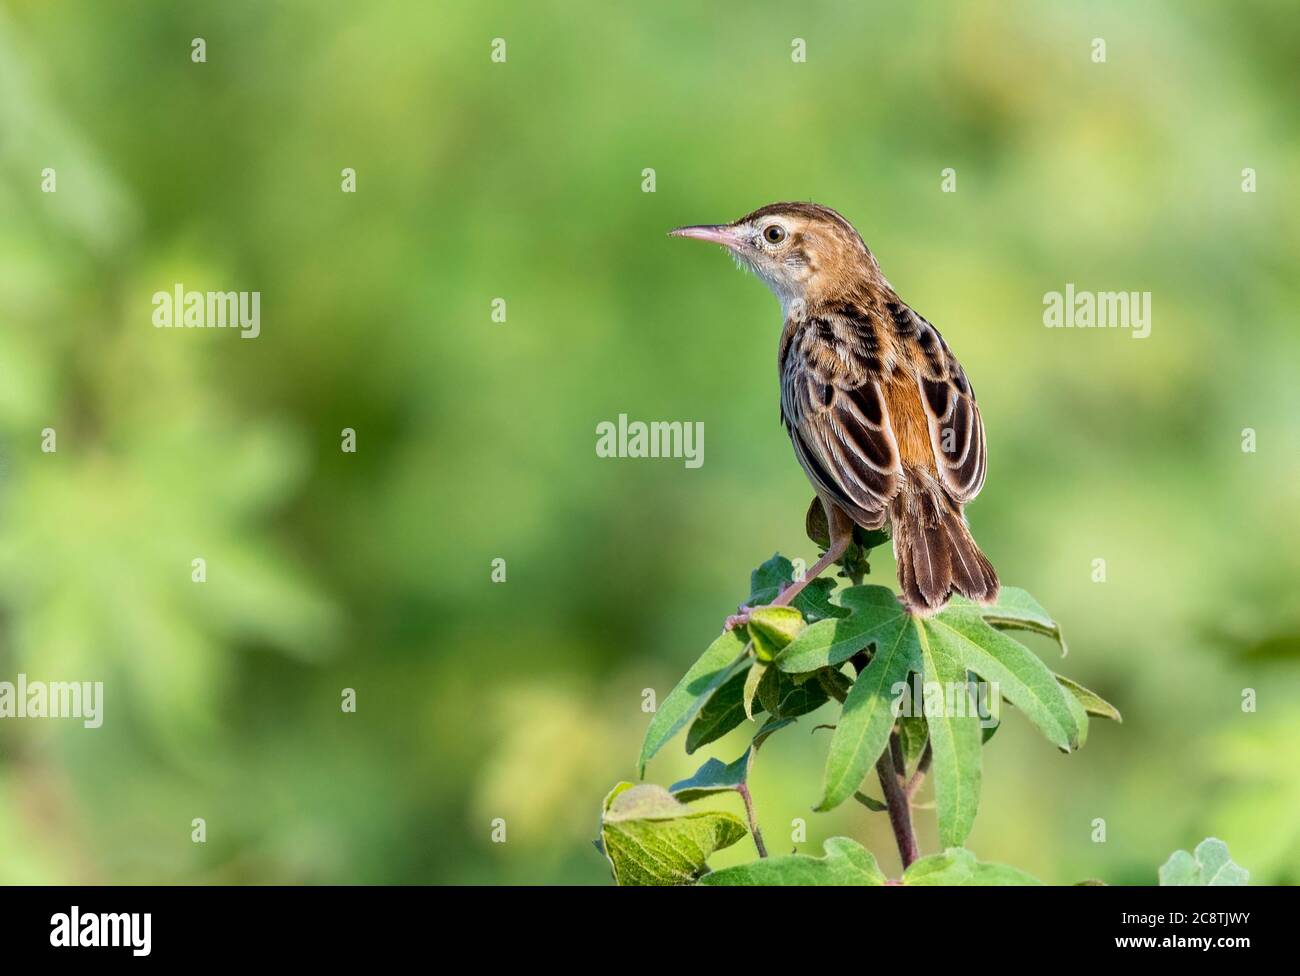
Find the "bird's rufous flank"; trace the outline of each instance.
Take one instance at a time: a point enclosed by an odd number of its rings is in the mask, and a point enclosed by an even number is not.
[[[871,530],[890,526],[903,601],[914,614],[933,614],[956,592],[982,604],[995,602],[999,589],[997,574],[970,534],[963,511],[984,484],[987,458],[982,417],[965,373],[939,332],[898,297],[855,228],[833,209],[810,203],[778,203],[765,206],[730,224],[680,227],[670,234],[720,244],[768,285],[781,302],[784,319],[778,354],[782,418],[798,458],[823,505],[830,530],[830,548],[802,579],[784,590],[774,604],[788,605],[803,587],[843,555],[851,540],[853,523]]]

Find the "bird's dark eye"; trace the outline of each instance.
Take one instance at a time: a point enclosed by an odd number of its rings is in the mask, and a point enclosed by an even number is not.
[[[779,244],[786,238],[786,230],[778,224],[771,224],[763,231],[763,235],[766,241],[771,244]]]

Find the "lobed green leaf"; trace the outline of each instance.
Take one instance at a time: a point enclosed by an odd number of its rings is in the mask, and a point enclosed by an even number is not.
[[[923,700],[932,749],[931,773],[936,797],[940,842],[947,847],[960,847],[972,829],[980,793],[982,736],[978,716],[958,715],[946,705],[948,696],[925,694]],[[967,675],[961,647],[950,628],[930,628],[927,621],[917,618],[912,620],[919,639],[925,683],[936,682],[946,691],[966,683]],[[936,705],[935,699],[944,698]]]
[[[1086,743],[1089,731],[1090,721],[1087,711],[1079,699],[1066,688],[1066,699],[1075,722],[1079,730],[1078,741],[1078,748],[1082,748]],[[1059,676],[1054,675],[1057,679],[1059,684]]]
[[[971,851],[957,847],[950,847],[941,853],[920,858],[905,870],[902,880],[904,886],[1038,886],[1044,883],[1017,869],[1004,865],[978,861]]]
[[[782,718],[770,717],[763,724],[755,734],[752,740],[753,749],[758,749],[769,736],[783,728],[794,723],[794,719],[786,717]]]
[[[769,676],[769,664],[757,660],[748,670],[743,691],[742,703],[746,717],[753,721],[755,714],[755,705],[758,695],[759,685]],[[766,706],[761,704],[760,710]]]
[[[659,705],[646,731],[639,760],[639,774],[644,777],[646,764],[701,708],[717,689],[738,672],[748,658],[747,641],[743,631],[733,630],[724,633],[715,640]]]
[[[1193,854],[1183,850],[1176,851],[1159,870],[1159,885],[1164,886],[1243,886],[1249,884],[1249,872],[1231,860],[1227,845],[1217,838],[1207,838],[1197,845]]]
[[[1106,718],[1122,724],[1122,715],[1116,707],[1095,693],[1074,681],[1058,674],[1055,679],[1080,703],[1087,715]]]
[[[888,808],[886,804],[860,791],[854,792],[854,799],[872,812],[886,812]]]
[[[956,650],[967,669],[974,672],[986,681],[997,684],[1000,694],[1022,711],[1057,747],[1067,751],[1078,748],[1080,729],[1070,702],[1070,696],[1038,657],[1022,644],[990,626],[979,616],[963,608],[949,609],[926,622],[926,628],[933,633],[941,633]]]
[[[928,742],[928,729],[924,718],[920,716],[905,716],[898,719],[896,723],[904,758],[904,766],[914,766],[920,759]]]
[[[968,608],[977,612],[989,624],[1000,629],[1015,629],[1031,631],[1050,637],[1058,643],[1064,656],[1069,652],[1059,625],[1043,607],[1024,589],[1003,586],[996,604],[992,606],[977,605],[961,597],[954,597],[950,604],[951,608]]]
[[[704,702],[687,733],[686,751],[689,756],[699,748],[720,738],[746,720],[743,701],[743,690],[750,669],[743,669],[732,675]]]
[[[735,673],[707,699],[688,730],[686,742],[686,752],[691,755],[700,747],[717,740],[747,720],[744,703],[744,690],[749,673],[749,668]],[[813,711],[827,702],[828,696],[818,681],[797,683],[793,677],[773,669],[768,672],[769,680],[774,684],[777,707],[775,714],[782,718],[796,718]],[[758,699],[753,704],[755,716],[767,711],[772,711],[764,701],[763,694],[766,689],[760,685]]]
[[[752,572],[750,593],[745,602],[749,607],[758,607],[770,603],[777,598],[783,587],[793,582],[793,566],[790,560],[777,553]],[[800,611],[808,622],[847,615],[848,611],[830,601],[830,596],[837,584],[833,578],[824,576],[813,580],[796,596],[793,606]]]
[[[790,673],[801,673],[839,665],[873,642],[893,635],[898,624],[908,619],[908,614],[893,592],[884,586],[849,587],[840,594],[840,601],[850,614],[846,617],[812,623],[777,656],[776,663],[781,670]]]
[[[855,841],[841,836],[824,841],[824,856],[820,858],[799,854],[763,859],[709,873],[699,880],[701,885],[718,886],[794,885],[805,886],[884,886],[887,880],[872,854]]]
[[[747,828],[739,818],[729,813],[714,811],[693,811],[658,785],[620,783],[606,798],[602,818],[600,845],[619,885],[677,885],[693,883],[707,869],[706,860],[715,851],[728,847],[747,835]]]
[[[778,682],[780,699],[778,707],[780,716],[784,717],[795,718],[815,710],[828,700],[828,694],[818,681],[811,681],[798,684],[791,677],[775,669],[773,673]]]
[[[823,812],[832,809],[854,794],[887,745],[897,712],[900,696],[895,686],[905,681],[910,671],[920,669],[919,649],[915,630],[903,614],[894,626],[893,632],[880,635],[875,654],[849,690],[828,751],[822,799],[815,809]]]
[[[714,758],[708,759],[692,776],[671,785],[668,791],[681,802],[688,802],[717,793],[733,791],[746,783],[751,764],[753,749],[748,747],[740,758],[729,764]]]

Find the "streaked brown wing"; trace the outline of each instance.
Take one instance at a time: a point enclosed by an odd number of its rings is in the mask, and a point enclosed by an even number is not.
[[[899,340],[914,347],[914,354],[905,357],[916,366],[916,377],[925,410],[937,472],[941,482],[955,501],[965,503],[976,497],[983,485],[988,467],[984,429],[974,393],[960,364],[936,329],[904,304],[897,302],[890,305]]]
[[[878,528],[885,520],[889,502],[899,490],[901,471],[899,454],[881,387],[880,362],[876,350],[876,337],[870,327],[838,316],[821,316],[798,325],[783,346],[781,357],[782,417],[802,466],[815,486],[864,527]]]

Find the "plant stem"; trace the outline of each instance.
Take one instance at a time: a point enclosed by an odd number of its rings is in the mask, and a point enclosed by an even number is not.
[[[877,763],[877,772],[885,798],[902,865],[904,870],[919,858],[919,850],[911,818],[910,801],[899,781],[892,754],[892,748],[886,748]],[[895,737],[896,733],[891,733],[891,740]]]
[[[919,789],[931,764],[932,756],[931,745],[928,740],[913,776],[906,782],[905,793],[910,802]]]
[[[757,820],[752,797],[747,785],[741,784],[736,787],[744,803],[752,837],[758,853],[761,858],[766,858],[768,855]]]
[[[858,586],[862,585],[863,579],[863,574],[859,572],[845,572],[853,586]]]
[[[906,784],[906,764],[900,737],[896,732],[892,732],[889,741],[891,755],[896,775],[901,786]]]

